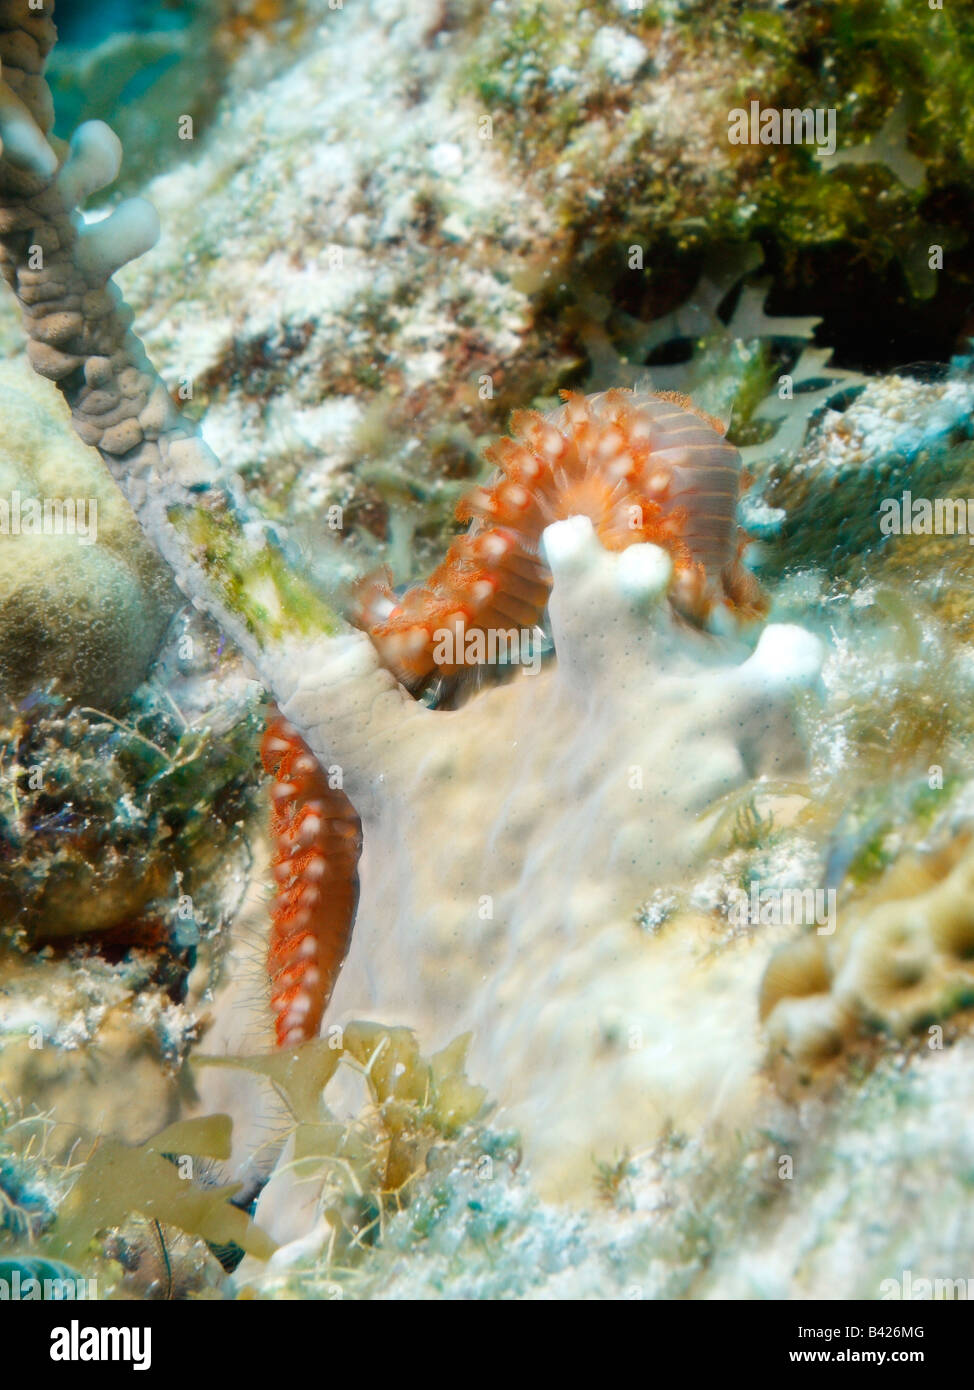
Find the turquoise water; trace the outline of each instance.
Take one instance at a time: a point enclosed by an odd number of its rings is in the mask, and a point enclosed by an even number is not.
[[[157,0],[99,0],[98,4],[90,0],[58,0],[57,15],[60,43],[91,44],[122,29],[176,28],[182,26],[197,6],[192,0],[187,3],[161,3]]]

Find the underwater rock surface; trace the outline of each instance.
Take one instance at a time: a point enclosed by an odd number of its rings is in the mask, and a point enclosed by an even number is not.
[[[73,701],[110,710],[144,678],[177,605],[170,574],[146,542],[132,514],[95,453],[81,444],[70,428],[70,416],[56,391],[24,365],[0,362],[0,408],[4,427],[0,446],[0,690],[0,699],[7,708],[48,687]]]
[[[278,625],[260,673],[328,771],[336,765],[366,827],[358,920],[320,1044],[273,1055],[258,956],[268,851],[253,824],[260,697],[212,624],[187,617],[141,689],[173,607],[168,578],[91,452],[69,442],[61,405],[12,362],[0,366],[6,490],[98,496],[99,545],[59,550],[56,589],[39,538],[0,547],[0,674],[15,705],[0,731],[0,1255],[22,1258],[28,1237],[52,1258],[91,1259],[118,1297],[875,1298],[891,1273],[938,1276],[970,1251],[974,756],[970,537],[880,526],[880,502],[974,494],[971,369],[962,304],[973,281],[960,187],[974,165],[967,37],[887,0],[817,15],[772,5],[461,3],[241,3],[196,6],[189,23],[84,35],[56,61],[58,104],[121,121],[130,171],[161,210],[162,241],[117,277],[156,367],[215,451],[245,533],[322,589],[386,561],[400,584],[440,557],[457,495],[485,474],[480,445],[519,407],[550,404],[559,387],[632,384],[647,370],[727,421],[754,480],[740,507],[771,610],[763,630],[693,631],[669,610],[661,552],[605,553],[583,521],[547,531],[554,588],[540,671],[485,688],[456,710],[407,702],[361,632],[312,642],[277,609],[269,569],[247,572],[219,533],[196,532],[195,549],[228,569],[227,592]],[[725,140],[729,106],[799,101],[810,79],[838,115],[837,153],[738,147]],[[93,1152],[70,1177],[62,1166],[78,1131],[109,1136],[129,1177],[102,1230],[86,1210],[106,1181]],[[179,1140],[210,1164],[180,1193],[160,1156]],[[741,915],[741,902],[776,902],[812,893],[812,921]],[[870,341],[842,301],[890,305]],[[41,1102],[64,1129],[39,1158],[35,1141]],[[222,1178],[245,1180],[256,1224],[227,1202]],[[0,347],[17,359],[24,346],[5,298]],[[928,262],[933,241],[954,258],[950,282]]]

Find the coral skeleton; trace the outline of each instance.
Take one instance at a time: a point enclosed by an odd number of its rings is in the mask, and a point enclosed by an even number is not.
[[[944,1019],[974,1002],[974,917],[970,905],[974,862],[967,835],[936,854],[904,855],[869,892],[845,905],[843,917],[848,924],[833,938],[806,934],[780,947],[770,960],[761,988],[760,1009],[767,1026],[772,1055],[806,1068],[838,1055],[872,1027],[902,1037]]]

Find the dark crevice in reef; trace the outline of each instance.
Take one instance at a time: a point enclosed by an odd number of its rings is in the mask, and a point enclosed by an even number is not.
[[[900,260],[891,259],[885,268],[870,268],[858,248],[844,241],[806,249],[789,267],[772,237],[763,245],[764,261],[747,280],[771,282],[764,310],[772,317],[815,316],[822,320],[815,333],[815,343],[832,349],[834,365],[875,375],[909,367],[912,374],[933,373],[937,365],[970,351],[969,341],[974,335],[974,237],[962,244],[959,229],[974,224],[974,196],[965,190],[942,191],[923,210],[930,227],[930,242],[943,241],[943,268],[935,273],[935,292],[928,298],[916,297]],[[651,276],[629,270],[618,252],[592,257],[574,284],[584,283],[587,293],[569,292],[584,320],[588,308],[600,300],[609,309],[604,319],[611,336],[619,314],[645,325],[687,302],[701,274],[713,278],[721,253],[710,248],[691,255],[655,250]],[[685,360],[691,345],[669,344],[649,357],[657,365]],[[740,291],[733,286],[721,303],[720,316],[728,322]],[[926,265],[926,246],[917,250]]]
[[[817,315],[822,319],[815,336],[818,343],[833,349],[835,365],[872,374],[888,373],[912,364],[947,363],[952,356],[969,351],[969,340],[974,333],[974,241],[967,245],[944,249],[944,268],[936,273],[936,293],[923,300],[912,295],[902,265],[894,261],[883,271],[872,270],[846,243],[808,249],[791,277],[775,265],[775,250],[767,248],[766,271],[773,279],[765,310],[771,315]],[[952,226],[963,225],[956,211],[943,220]],[[965,215],[974,214],[974,202]]]

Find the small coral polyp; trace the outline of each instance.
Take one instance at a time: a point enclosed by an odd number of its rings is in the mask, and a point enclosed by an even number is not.
[[[740,483],[740,455],[723,437],[723,428],[682,395],[616,389],[587,397],[563,391],[564,405],[550,412],[518,411],[512,418],[513,433],[486,450],[485,458],[499,470],[494,482],[471,492],[459,505],[457,518],[471,523],[424,585],[413,588],[397,603],[389,586],[374,585],[363,593],[359,614],[390,671],[413,689],[435,670],[435,637],[440,630],[529,629],[541,620],[551,583],[538,546],[544,526],[577,515],[588,516],[605,548],[615,552],[639,542],[656,544],[670,553],[676,574],[670,598],[685,612],[701,620],[718,599],[751,612],[761,604],[757,585],[740,563],[734,514]]]

